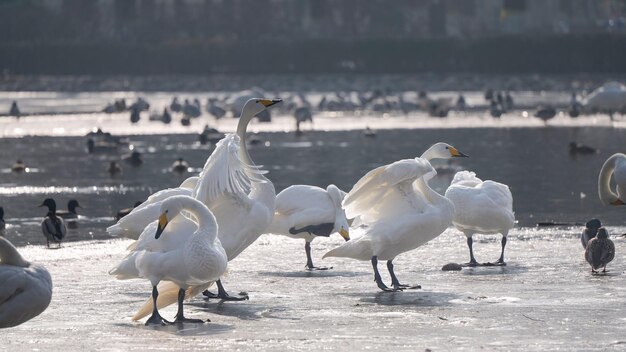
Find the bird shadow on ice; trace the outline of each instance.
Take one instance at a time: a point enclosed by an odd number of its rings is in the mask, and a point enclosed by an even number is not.
[[[118,326],[134,328],[141,330],[165,332],[173,335],[184,336],[207,336],[221,334],[234,330],[233,325],[219,324],[209,322],[204,324],[192,323],[175,324],[162,326],[147,326],[143,324],[117,324]]]
[[[456,294],[445,292],[439,292],[415,290],[408,290],[400,292],[379,292],[371,296],[363,296],[358,300],[361,302],[387,306],[405,306],[428,307],[444,306],[449,305],[451,300],[459,298],[460,297]]]
[[[508,265],[506,266],[487,266],[465,267],[462,269],[461,274],[466,275],[474,276],[489,275],[514,275],[524,273],[528,271],[528,267],[519,265]]]
[[[308,271],[304,269],[300,271],[262,271],[257,274],[264,276],[280,277],[299,278],[314,278],[337,277],[353,277],[369,275],[370,274],[363,272],[343,271],[331,270],[333,269],[325,270],[316,270]]]
[[[229,302],[223,302],[211,303],[211,301],[198,301],[188,304],[206,312],[217,315],[225,316],[236,317],[242,320],[258,320],[264,318],[275,318],[274,316],[270,316],[272,312],[278,312],[287,311],[288,307],[274,306],[268,307],[268,306],[260,304]]]

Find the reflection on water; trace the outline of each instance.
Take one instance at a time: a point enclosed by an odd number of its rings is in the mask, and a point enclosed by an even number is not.
[[[533,226],[540,221],[576,222],[581,223],[592,217],[600,217],[607,225],[625,225],[624,208],[608,208],[601,205],[597,196],[597,174],[607,157],[620,150],[620,130],[601,127],[588,128],[555,128],[407,130],[379,130],[376,139],[363,138],[360,131],[326,132],[309,132],[301,137],[284,133],[265,133],[258,136],[272,143],[249,148],[256,163],[270,170],[269,177],[279,191],[292,184],[309,184],[323,186],[332,183],[347,191],[364,174],[375,167],[401,159],[419,156],[430,145],[439,141],[446,141],[472,157],[451,166],[475,171],[482,179],[491,179],[508,184],[514,194],[514,208],[520,226]],[[68,199],[75,198],[85,207],[78,210],[82,216],[80,229],[71,232],[67,239],[101,238],[105,236],[104,228],[112,222],[102,221],[111,217],[120,209],[128,207],[159,189],[177,186],[187,177],[199,172],[213,149],[197,146],[196,135],[132,136],[132,142],[143,155],[144,164],[137,168],[120,161],[124,171],[113,179],[106,170],[108,162],[121,159],[118,155],[90,155],[85,151],[85,139],[72,137],[32,137],[0,139],[0,168],[7,168],[18,158],[41,172],[0,174],[0,206],[4,207],[6,221],[20,225],[21,219],[39,219],[46,211],[37,207],[45,197],[53,196],[57,201],[59,209],[65,209]],[[15,236],[14,230],[20,232],[22,242],[31,241],[37,243],[42,240],[39,227],[35,225],[9,227],[8,236]],[[600,149],[600,154],[573,158],[567,153],[570,140],[585,143]],[[185,157],[194,171],[179,176],[167,171],[177,157]],[[446,171],[432,181],[433,188],[443,193],[454,174]]]

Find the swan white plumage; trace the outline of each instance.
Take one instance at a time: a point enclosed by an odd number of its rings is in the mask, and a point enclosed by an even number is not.
[[[349,240],[349,225],[341,205],[346,193],[332,184],[325,189],[318,187],[306,185],[293,185],[283,190],[276,196],[276,200],[274,217],[266,232],[276,234],[284,235],[291,238],[300,238],[305,240],[305,250],[307,257],[306,269],[311,270],[323,270],[328,268],[319,268],[314,266],[311,257],[311,241],[319,236],[329,237],[332,233],[339,233],[345,240]]]
[[[16,326],[37,316],[47,308],[51,300],[52,292],[52,282],[50,274],[43,266],[31,263],[25,260],[11,243],[5,238],[0,236],[0,328],[6,328]]]
[[[621,153],[616,153],[607,159],[603,165],[598,178],[598,186],[599,198],[604,205],[614,205],[612,206],[626,205],[626,155]],[[612,175],[616,185],[616,192],[613,192],[610,187],[611,176]]]
[[[505,266],[504,255],[508,232],[514,227],[515,217],[513,211],[513,200],[512,195],[507,185],[489,180],[483,181],[473,172],[463,171],[456,173],[451,184],[444,194],[454,204],[455,212],[453,224],[457,229],[466,235],[470,254],[470,261],[467,265],[474,266],[478,265],[473,253],[473,241],[472,236],[477,233],[486,234],[502,234],[501,244],[502,248],[501,255],[496,264]]]
[[[414,249],[437,237],[452,223],[454,208],[451,202],[430,188],[427,181],[437,174],[428,160],[439,158],[443,159],[466,156],[450,145],[443,143],[437,143],[430,148],[419,158],[402,160],[374,169],[361,178],[354,186],[343,201],[343,206],[349,219],[359,216],[361,223],[366,225],[365,234],[359,238],[351,240],[325,254],[324,257],[345,257],[361,260],[371,260],[377,285],[384,291],[397,291],[409,286],[400,284],[394,272],[392,262],[397,255]],[[377,268],[378,259],[387,260],[387,266],[392,280],[393,290],[383,283]]]
[[[136,278],[144,278],[150,280],[153,287],[153,298],[157,299],[158,294],[157,285],[162,280],[167,280],[178,286],[178,311],[175,322],[203,322],[196,320],[186,319],[183,314],[183,300],[185,296],[185,290],[190,286],[200,285],[210,281],[216,280],[225,272],[227,265],[227,256],[217,236],[218,226],[214,216],[206,206],[192,197],[179,195],[167,198],[160,205],[160,216],[144,230],[130,254],[122,260],[120,264],[108,272],[122,280]],[[163,325],[166,321],[158,314],[158,307],[154,305],[152,315],[145,324]],[[179,213],[183,210],[191,215],[195,221]],[[176,219],[186,219],[189,221],[176,221]]]
[[[230,262],[262,234],[271,222],[274,212],[276,194],[272,182],[263,176],[266,172],[254,164],[248,153],[245,140],[247,126],[254,116],[282,100],[278,99],[271,100],[254,98],[247,101],[243,108],[236,133],[227,135],[217,144],[215,149],[206,162],[192,196],[208,206],[215,217],[219,226],[218,236]],[[172,292],[177,290],[176,286],[168,282],[163,282],[159,287],[159,292],[171,293],[158,296],[157,306],[161,308],[174,303]],[[219,298],[223,300],[239,300],[248,299],[248,296],[236,297],[229,296],[222,285],[221,280],[217,280],[218,292],[217,296],[205,290],[204,294],[211,298]],[[214,283],[210,281],[202,285],[190,287],[187,291],[186,298],[193,297]],[[148,314],[152,306],[152,299],[149,299],[136,314],[133,319],[140,319]]]
[[[159,191],[149,196],[147,200],[134,208],[130,213],[122,218],[114,225],[107,228],[107,233],[113,236],[119,236],[134,239],[138,239],[140,235],[149,224],[160,215],[160,207],[163,201],[170,197],[178,195],[184,195],[191,196],[192,192],[198,181],[198,176],[190,177],[183,181],[179,187],[175,188],[170,188]]]

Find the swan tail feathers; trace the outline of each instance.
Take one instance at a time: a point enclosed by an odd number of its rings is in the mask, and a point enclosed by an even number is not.
[[[369,245],[363,241],[348,241],[342,245],[327,252],[322,258],[333,257],[345,257],[360,260],[367,260],[371,259],[372,255],[371,249]]]
[[[157,308],[160,309],[164,308],[172,304],[177,303],[178,297],[179,286],[172,282],[166,281],[160,283],[157,288],[159,293],[157,300]],[[153,309],[153,300],[150,296],[144,303],[132,318],[133,321],[137,321],[151,314]],[[199,294],[212,285],[213,281],[205,284],[190,287],[186,289],[185,299],[189,299]]]

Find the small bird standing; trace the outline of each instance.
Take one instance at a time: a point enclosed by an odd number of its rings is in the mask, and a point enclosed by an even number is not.
[[[581,243],[584,249],[586,249],[588,244],[590,240],[596,237],[598,230],[602,226],[600,220],[595,218],[588,221],[585,226],[586,226],[581,235]]]
[[[48,212],[44,218],[41,224],[42,232],[46,238],[47,242],[47,247],[50,248],[50,241],[52,240],[58,243],[58,247],[61,248],[61,242],[65,236],[67,231],[66,225],[62,218],[56,215],[56,203],[52,198],[48,198],[38,207],[42,207],[44,206],[48,207]]]
[[[585,258],[592,268],[592,273],[596,273],[601,266],[603,268],[602,273],[606,272],[606,265],[614,259],[615,253],[615,247],[613,241],[609,239],[607,230],[603,227],[598,229],[596,237],[590,240],[585,251]]]

